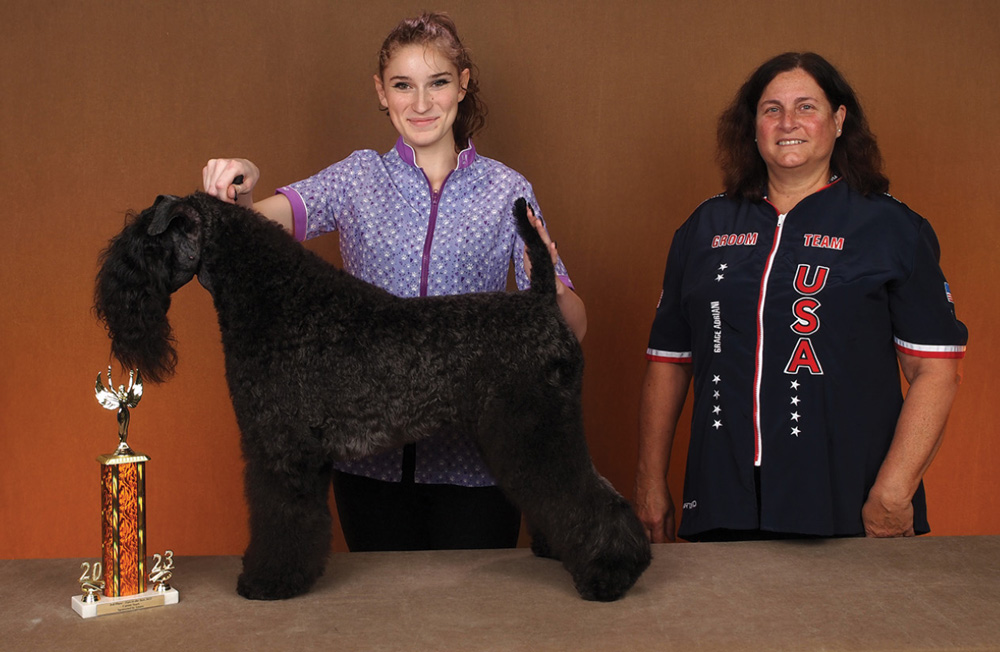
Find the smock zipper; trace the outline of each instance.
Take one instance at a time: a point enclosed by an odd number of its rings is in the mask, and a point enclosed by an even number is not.
[[[428,187],[431,193],[431,207],[429,219],[428,229],[423,250],[421,266],[421,274],[419,292],[419,296],[423,297],[427,296],[429,280],[430,255],[433,239],[440,200],[442,194],[445,186],[452,173],[450,171],[442,183],[440,191],[434,191],[428,178],[424,175],[428,183]]]

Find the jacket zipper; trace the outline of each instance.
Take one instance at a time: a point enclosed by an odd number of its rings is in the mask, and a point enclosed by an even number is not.
[[[762,436],[760,406],[760,394],[762,381],[764,334],[764,310],[766,299],[768,281],[782,236],[784,222],[787,214],[779,214],[773,243],[761,281],[757,313],[757,330],[753,395],[753,420],[755,441],[754,456],[754,466],[761,467],[762,453]]]

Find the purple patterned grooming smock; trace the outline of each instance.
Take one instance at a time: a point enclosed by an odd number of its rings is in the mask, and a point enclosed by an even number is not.
[[[530,286],[523,264],[523,242],[518,235],[512,211],[515,199],[523,196],[541,217],[531,186],[522,175],[494,160],[478,155],[472,143],[458,155],[458,163],[437,193],[433,192],[423,171],[416,165],[414,152],[400,137],[394,148],[382,156],[372,150],[360,150],[307,179],[277,190],[292,203],[295,238],[303,240],[337,230],[344,267],[349,273],[401,297],[434,296],[505,290],[509,265],[513,263],[518,289]],[[427,484],[449,484],[474,487],[495,485],[471,439],[460,433],[446,434],[416,444],[415,482]],[[402,449],[336,464],[337,470],[385,481],[399,481],[402,476]],[[572,287],[561,259],[556,266],[556,273],[567,286]]]

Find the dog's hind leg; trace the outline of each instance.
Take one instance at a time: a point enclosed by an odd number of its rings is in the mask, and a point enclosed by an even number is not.
[[[521,509],[537,539],[532,546],[536,554],[559,559],[572,576],[577,590],[586,600],[612,601],[622,597],[649,565],[651,558],[649,542],[641,525],[630,505],[594,469],[586,447],[579,410],[570,405],[560,409],[552,397],[527,397],[522,395],[517,401],[506,400],[490,409],[480,441],[484,457],[498,483]]]
[[[321,466],[307,470],[296,469],[295,475],[276,469],[266,460],[248,460],[245,471],[245,489],[250,515],[250,541],[243,558],[243,571],[238,579],[237,592],[246,598],[263,600],[288,598],[307,592],[323,573],[331,544],[331,518],[328,505],[330,469]]]

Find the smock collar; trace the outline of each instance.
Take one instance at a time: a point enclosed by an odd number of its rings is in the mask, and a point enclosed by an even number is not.
[[[401,136],[399,136],[395,145],[395,149],[402,160],[410,166],[419,168],[415,161],[415,152],[413,148],[407,144]],[[455,169],[456,170],[464,169],[471,166],[476,156],[476,151],[474,145],[470,139],[466,148],[459,152]]]

